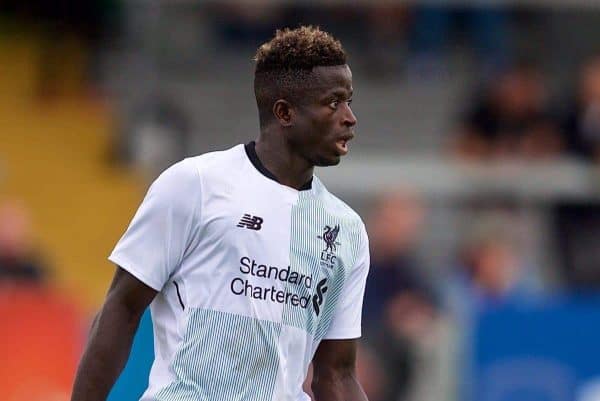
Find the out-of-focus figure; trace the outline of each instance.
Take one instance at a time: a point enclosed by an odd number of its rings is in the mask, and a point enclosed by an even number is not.
[[[517,244],[516,234],[512,232],[497,216],[485,216],[470,229],[459,251],[459,267],[454,273],[453,286],[456,311],[460,314],[472,312],[500,303],[524,300],[536,293],[538,287],[536,278],[529,274],[528,267]]]
[[[121,134],[118,138],[119,146],[114,152],[115,160],[140,167],[149,178],[154,178],[170,165],[186,157],[190,146],[191,138],[191,124],[189,115],[181,105],[164,95],[156,94],[153,99],[144,101],[125,119],[121,128]]]
[[[465,399],[472,385],[470,376],[470,355],[472,344],[471,336],[480,313],[499,307],[518,304],[523,305],[536,299],[539,294],[539,281],[533,269],[526,261],[523,250],[519,248],[519,242],[526,242],[518,235],[517,220],[508,213],[493,212],[475,216],[471,225],[467,229],[462,243],[458,249],[458,263],[445,281],[446,307],[454,329],[452,333],[452,360],[450,364],[457,373],[454,379],[458,399]]]
[[[363,320],[366,328],[377,331],[385,318],[385,305],[396,296],[406,290],[425,286],[421,268],[415,257],[415,250],[422,228],[425,215],[425,209],[418,195],[410,191],[400,191],[382,196],[375,204],[367,224],[369,233],[371,253],[371,267],[365,295]]]
[[[25,206],[17,201],[8,201],[0,205],[0,283],[8,281],[37,283],[42,282],[45,278],[46,273],[38,258],[33,251],[32,242],[32,236],[31,219],[28,211]]]
[[[432,297],[432,293],[419,290],[406,292],[394,298],[389,304],[386,311],[387,322],[386,328],[389,338],[380,344],[381,350],[385,352],[385,341],[389,341],[390,354],[383,360],[387,362],[386,367],[398,369],[396,373],[404,373],[398,366],[403,366],[403,362],[407,362],[407,375],[391,375],[391,384],[388,389],[388,400],[401,401],[455,400],[455,375],[453,361],[454,342],[453,329],[443,310],[439,307],[437,299]],[[392,359],[403,355],[409,355],[408,359]]]
[[[533,65],[526,63],[513,65],[486,84],[483,91],[477,91],[474,101],[462,118],[458,139],[454,149],[461,158],[477,160],[521,158],[526,159],[541,159],[557,156],[561,150],[562,146],[558,128],[546,107],[547,95],[541,72]]]
[[[426,215],[426,207],[419,195],[410,190],[400,190],[383,196],[376,202],[367,224],[370,233],[371,255],[371,268],[366,290],[363,315],[366,341],[371,352],[365,363],[371,362],[382,367],[378,372],[382,376],[374,380],[372,370],[367,382],[374,385],[365,387],[371,400],[376,401],[418,400],[439,399],[440,389],[448,391],[444,378],[438,373],[446,367],[442,361],[444,335],[442,320],[433,289],[416,254]],[[435,365],[441,368],[436,373]]]
[[[566,141],[567,151],[579,157],[597,162],[600,161],[600,54],[591,59],[583,66],[579,79],[577,93],[570,105],[563,122],[563,131]]]
[[[0,204],[0,319],[3,323],[0,332],[0,354],[2,358],[0,365],[0,386],[3,390],[3,399],[15,401],[40,399],[54,401],[67,401],[77,362],[81,353],[84,337],[84,321],[79,310],[70,298],[47,283],[45,270],[34,253],[32,225],[30,214],[24,204],[14,199]]]

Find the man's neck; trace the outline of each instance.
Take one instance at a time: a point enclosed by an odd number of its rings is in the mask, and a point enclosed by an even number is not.
[[[299,190],[303,187],[312,179],[314,166],[310,164],[303,158],[296,154],[282,141],[276,143],[261,136],[256,142],[255,148],[257,156],[261,162],[277,179],[279,183]]]

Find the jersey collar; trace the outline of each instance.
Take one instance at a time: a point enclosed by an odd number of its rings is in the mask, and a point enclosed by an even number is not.
[[[280,183],[274,174],[267,169],[262,163],[258,157],[255,149],[256,141],[252,141],[244,145],[246,154],[253,165],[259,172],[268,178],[278,183]],[[303,191],[312,189],[312,183],[313,179],[312,177],[298,190]]]

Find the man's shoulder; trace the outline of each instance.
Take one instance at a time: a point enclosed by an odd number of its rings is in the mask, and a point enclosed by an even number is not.
[[[172,191],[190,190],[192,188],[199,188],[198,182],[201,177],[214,176],[222,176],[224,170],[232,171],[243,160],[240,156],[243,145],[234,146],[236,147],[221,151],[216,151],[186,158],[172,165],[162,172],[158,178],[154,181],[153,185],[163,190]]]
[[[183,161],[187,161],[192,166],[201,171],[213,168],[220,168],[224,166],[231,167],[235,167],[235,163],[243,162],[243,145],[237,145],[228,149],[209,152],[187,158]]]
[[[355,222],[360,225],[364,225],[360,215],[355,210],[339,197],[330,192],[320,180],[315,177],[315,184],[320,197],[327,211],[332,214],[336,215],[348,220]]]

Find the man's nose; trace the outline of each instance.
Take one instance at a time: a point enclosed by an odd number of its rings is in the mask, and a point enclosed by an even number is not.
[[[351,127],[355,126],[357,122],[356,116],[354,114],[352,110],[348,104],[346,104],[345,109],[345,111],[342,123],[346,126]]]

